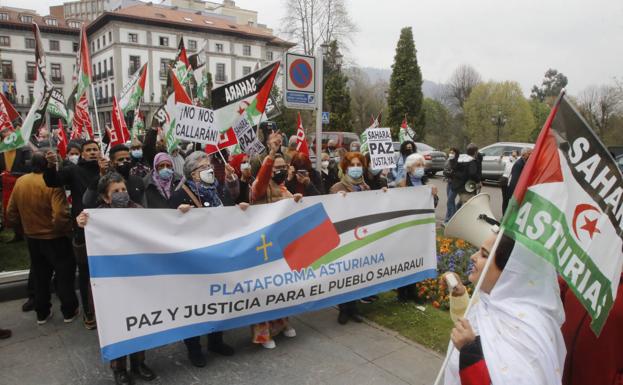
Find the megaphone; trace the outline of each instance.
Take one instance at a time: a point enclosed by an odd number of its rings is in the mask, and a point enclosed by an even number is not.
[[[471,198],[464,204],[461,207],[448,222],[445,228],[444,235],[448,237],[454,237],[462,239],[477,247],[481,246],[488,237],[499,231],[499,222],[496,221],[490,207],[490,196],[486,193],[481,193]]]
[[[467,193],[470,193],[475,192],[478,187],[477,183],[476,182],[472,180],[469,180],[465,183],[464,188]]]

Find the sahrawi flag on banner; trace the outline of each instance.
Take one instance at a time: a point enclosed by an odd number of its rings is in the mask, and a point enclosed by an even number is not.
[[[141,68],[136,71],[124,86],[121,91],[119,101],[119,105],[124,115],[128,113],[129,111],[134,110],[139,106],[141,98],[143,97],[146,83],[147,63],[145,63]]]
[[[258,125],[264,112],[279,66],[280,62],[276,61],[263,68],[237,80],[216,88],[212,90],[212,107],[215,112],[215,121],[220,123],[221,139],[218,146],[206,145],[206,152],[210,154],[238,143],[232,126],[239,120],[241,115],[246,115],[250,125],[254,127]]]
[[[36,79],[35,79],[33,92],[34,100],[26,117],[24,118],[22,127],[18,129],[3,139],[0,143],[0,153],[19,148],[25,145],[30,139],[31,134],[34,129],[35,133],[45,121],[45,114],[52,90],[52,85],[48,80],[46,74],[46,60],[38,26],[33,22],[33,30],[35,37],[35,60],[36,64],[35,69]]]
[[[508,234],[526,247],[552,264],[567,283],[592,318],[591,328],[598,336],[611,310],[618,289],[623,261],[623,178],[614,160],[599,139],[562,93],[553,108],[540,134],[533,152],[523,171],[502,224]]]

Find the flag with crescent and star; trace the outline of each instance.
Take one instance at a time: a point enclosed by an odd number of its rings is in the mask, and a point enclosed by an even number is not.
[[[606,321],[617,293],[623,262],[623,177],[613,158],[604,145],[562,91],[557,100],[537,140],[535,148],[524,168],[501,226],[506,233],[535,253],[550,262],[564,279],[592,318],[591,328],[598,336]]]

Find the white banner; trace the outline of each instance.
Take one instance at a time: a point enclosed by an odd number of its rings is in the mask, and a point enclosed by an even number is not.
[[[395,168],[396,166],[394,155],[394,151],[390,129],[385,127],[384,128],[378,127],[371,127],[365,130],[365,134],[367,138],[367,146],[370,152],[371,164],[371,168],[375,170],[391,168]]]
[[[209,109],[182,103],[175,103],[175,118],[174,137],[178,139],[198,143],[216,145],[220,134],[215,119],[214,111]]]
[[[98,331],[103,357],[108,360],[131,353],[220,330],[235,328],[343,303],[436,276],[435,239],[435,221],[431,191],[429,187],[412,187],[379,191],[307,197],[297,204],[292,199],[251,207],[245,212],[236,207],[194,209],[185,214],[173,209],[90,209],[86,236],[92,287],[97,317]]]
[[[245,113],[243,113],[237,122],[234,123],[233,128],[242,151],[251,156],[258,155],[265,151],[265,147],[258,139],[255,128],[251,124],[247,118]]]

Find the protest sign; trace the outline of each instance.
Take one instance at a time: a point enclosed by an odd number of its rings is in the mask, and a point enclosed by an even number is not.
[[[257,136],[256,131],[247,118],[246,114],[243,114],[238,121],[234,124],[233,129],[235,133],[242,151],[251,156],[258,155],[265,151],[265,148],[259,140]]]
[[[186,214],[168,209],[89,209],[89,223],[86,228],[86,239],[100,344],[103,356],[107,360],[199,335],[248,325],[332,306],[403,286],[436,276],[435,239],[435,219],[431,192],[429,187],[410,187],[386,192],[375,191],[308,197],[296,204],[292,199],[250,207],[245,212],[236,207],[222,207],[192,210]]]
[[[365,134],[368,148],[370,153],[371,163],[371,168],[375,170],[391,168],[396,168],[393,145],[390,130],[389,128],[371,127],[365,130]]]
[[[181,140],[206,144],[217,144],[220,133],[215,122],[214,111],[209,109],[188,104],[182,103],[175,103],[175,117],[174,137]]]

